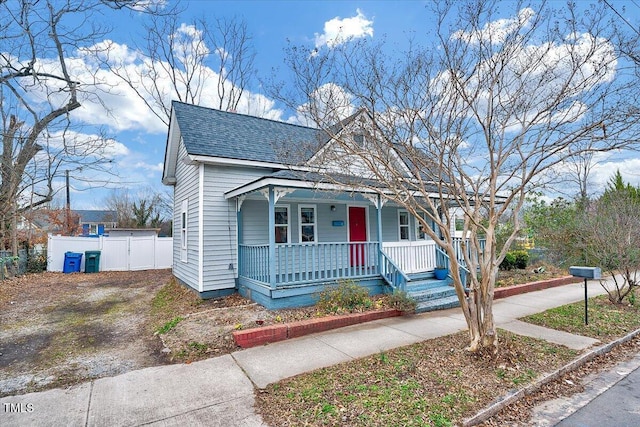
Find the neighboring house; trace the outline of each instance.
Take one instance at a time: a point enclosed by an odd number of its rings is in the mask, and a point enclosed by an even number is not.
[[[92,236],[99,236],[104,234],[107,228],[112,229],[117,227],[117,212],[110,210],[82,210],[50,209],[42,208],[29,211],[24,214],[18,224],[18,230],[29,236],[28,240],[47,241],[47,235],[52,234]]]
[[[105,232],[109,237],[149,237],[158,236],[160,228],[114,228],[112,229],[106,229]]]
[[[420,228],[417,221],[403,208],[381,199],[378,194],[357,188],[344,176],[344,183],[339,186],[340,174],[329,180],[307,167],[327,161],[321,154],[332,148],[331,139],[321,130],[177,102],[173,102],[164,164],[163,183],[174,187],[174,252],[173,273],[179,281],[195,290],[203,297],[223,296],[238,290],[241,294],[270,308],[278,308],[312,304],[319,291],[340,279],[352,279],[369,288],[371,293],[380,293],[424,279],[432,278],[436,260],[443,254]],[[366,111],[360,111],[340,124],[345,130],[353,123],[371,120]],[[401,154],[396,152],[399,165],[403,160]],[[453,293],[450,301],[458,301]]]
[[[79,225],[83,236],[100,236],[104,234],[106,228],[117,228],[117,212],[112,210],[73,210],[72,212],[78,216],[79,220]]]

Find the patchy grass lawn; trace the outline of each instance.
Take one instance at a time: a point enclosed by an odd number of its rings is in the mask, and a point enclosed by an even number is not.
[[[306,425],[311,426],[335,425],[348,426],[448,426],[458,423],[511,389],[522,386],[540,375],[562,365],[576,356],[576,352],[565,347],[500,331],[501,352],[496,360],[487,357],[477,357],[464,350],[469,338],[465,332],[430,340],[305,374],[271,385],[265,390],[257,393],[257,406],[265,421],[271,425],[286,426]]]
[[[589,325],[584,324],[584,301],[566,305],[522,318],[521,320],[538,325],[594,338],[607,342],[625,335],[636,329],[640,328],[640,300],[634,306],[627,303],[618,305],[610,303],[606,295],[597,296],[588,300],[588,315]]]
[[[567,363],[578,355],[576,351],[544,341],[516,335],[499,330],[500,352],[497,359],[469,354],[464,348],[468,342],[467,333],[460,333],[427,341],[305,374],[273,384],[257,393],[256,404],[264,420],[271,425],[286,426],[322,426],[329,425],[352,426],[449,426],[458,424],[498,398]],[[612,306],[605,296],[590,299],[589,305],[590,325],[584,326],[584,304],[579,302],[522,319],[544,326],[600,339],[605,342],[618,338],[640,327],[640,306]],[[579,381],[589,372],[598,370],[609,358],[603,357],[589,364],[570,381],[547,386],[536,396],[527,397],[526,402],[506,410],[507,415],[489,420],[488,425],[502,425],[516,421],[527,423],[530,408],[535,402],[579,390]]]

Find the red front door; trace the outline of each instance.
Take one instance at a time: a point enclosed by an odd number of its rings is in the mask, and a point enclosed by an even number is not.
[[[349,227],[349,242],[367,242],[366,210],[366,208],[362,207],[348,207]],[[356,245],[352,244],[350,247],[350,262],[351,266],[365,266],[365,245]]]

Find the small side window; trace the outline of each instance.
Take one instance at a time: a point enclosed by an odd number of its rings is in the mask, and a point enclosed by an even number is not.
[[[181,257],[181,261],[186,262],[187,260],[187,248],[188,226],[188,199],[183,201],[181,207],[180,230]]]

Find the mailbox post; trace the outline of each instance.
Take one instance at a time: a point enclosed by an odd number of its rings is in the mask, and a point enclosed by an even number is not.
[[[587,279],[601,279],[601,269],[598,267],[572,266],[569,268],[571,276],[584,278],[585,312],[585,325],[588,325],[588,307],[587,284]]]

